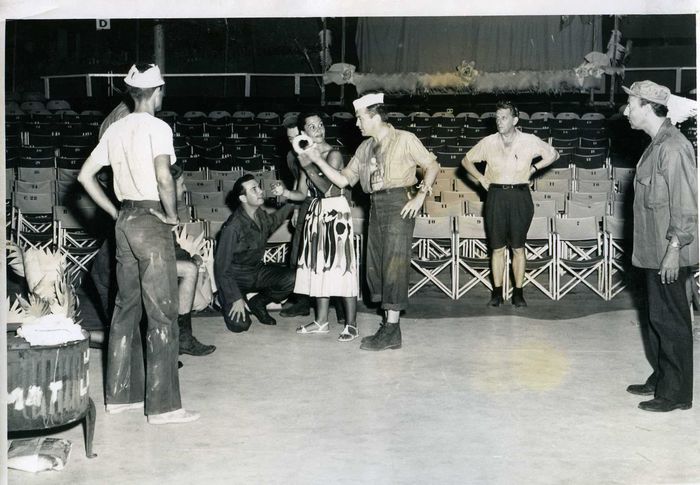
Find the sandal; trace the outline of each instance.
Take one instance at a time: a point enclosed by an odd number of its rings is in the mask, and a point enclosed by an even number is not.
[[[315,321],[297,328],[295,333],[302,334],[308,334],[325,333],[329,332],[328,326],[328,322],[320,324]]]
[[[357,327],[352,325],[345,325],[343,329],[338,338],[338,342],[349,342],[359,337],[359,333]]]

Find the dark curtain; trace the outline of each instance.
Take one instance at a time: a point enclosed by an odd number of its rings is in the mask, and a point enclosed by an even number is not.
[[[573,68],[582,63],[584,55],[593,50],[602,51],[601,26],[601,16],[521,16],[517,17],[391,18],[363,18],[359,19],[356,40],[360,63],[357,71],[367,73],[421,72],[432,73],[453,71],[463,60],[476,62],[476,69],[485,72],[493,72],[527,70],[541,71]]]

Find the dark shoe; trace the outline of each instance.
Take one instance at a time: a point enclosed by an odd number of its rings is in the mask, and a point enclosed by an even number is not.
[[[632,394],[645,396],[646,395],[654,395],[655,391],[655,386],[654,386],[647,383],[643,384],[634,384],[627,387],[626,391]]]
[[[492,291],[492,293],[490,301],[488,302],[488,306],[497,307],[501,305],[504,301],[502,295],[502,287],[494,287]]]
[[[648,401],[640,402],[638,406],[642,410],[654,412],[668,412],[676,409],[687,410],[693,406],[691,402],[680,403],[671,401],[667,399],[658,397]]]
[[[266,308],[267,303],[269,303],[268,299],[262,295],[258,294],[252,298],[248,302],[248,306],[252,314],[258,319],[261,324],[268,325],[276,325],[276,321],[268,312]]]
[[[282,309],[279,314],[284,317],[306,316],[310,314],[310,303],[308,299],[304,300],[303,299],[298,301],[293,305],[286,309]]]
[[[375,334],[374,338],[361,343],[360,349],[372,351],[381,351],[391,349],[400,349],[402,346],[402,337],[399,323],[386,323],[380,327],[379,331]]]
[[[363,337],[362,336],[361,343],[364,343],[362,344],[373,341],[380,333],[383,327],[385,326],[386,322],[386,318],[387,317],[383,316],[379,327],[375,333],[375,334]]]
[[[517,287],[513,289],[512,302],[512,304],[516,307],[527,307],[527,304],[523,296],[523,289],[521,288],[517,288]]]
[[[192,334],[191,317],[191,313],[183,315],[178,315],[179,335],[179,355],[186,354],[196,356],[201,356],[210,354],[217,348],[212,345],[205,345],[199,342]]]
[[[282,306],[281,309],[285,311],[290,309],[294,307],[295,305],[300,304],[305,304],[310,309],[310,298],[308,295],[292,294]]]

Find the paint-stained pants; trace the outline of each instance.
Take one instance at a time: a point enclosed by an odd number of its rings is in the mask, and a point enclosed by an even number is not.
[[[366,276],[372,302],[381,302],[381,309],[399,311],[408,308],[408,293],[412,238],[416,220],[410,217],[402,218],[401,211],[410,198],[409,188],[394,188],[372,194],[369,222],[366,258],[367,262]]]
[[[145,401],[145,411],[147,415],[164,413],[181,408],[178,369],[178,293],[174,244],[170,226],[164,224],[149,212],[147,207],[132,207],[125,204],[119,214],[115,229],[118,291],[110,331],[105,390],[107,404],[120,404]],[[142,301],[147,317],[145,373],[140,329],[139,324],[142,314]]]

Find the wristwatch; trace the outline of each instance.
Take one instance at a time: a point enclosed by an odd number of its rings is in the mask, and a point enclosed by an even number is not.
[[[669,244],[669,246],[675,249],[679,249],[681,247],[679,242],[677,240],[675,241],[672,240]]]

